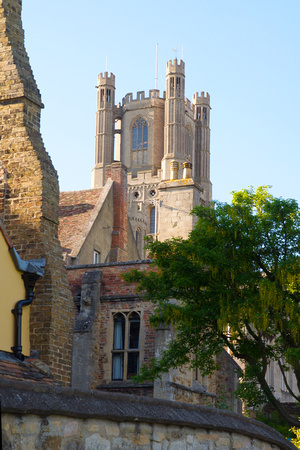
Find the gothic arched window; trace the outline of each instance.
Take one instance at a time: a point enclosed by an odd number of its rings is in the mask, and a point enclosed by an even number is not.
[[[144,119],[140,118],[134,122],[132,129],[132,150],[138,150],[147,149],[148,147],[148,127],[147,123]]]
[[[138,374],[139,368],[140,326],[140,315],[136,312],[132,312],[131,314],[125,313],[118,313],[114,315],[114,335],[112,357],[112,380],[120,380],[129,379]]]

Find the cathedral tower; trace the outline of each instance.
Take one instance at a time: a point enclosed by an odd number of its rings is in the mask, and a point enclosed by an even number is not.
[[[185,75],[185,65],[183,61],[177,62],[176,58],[173,63],[170,59],[167,64],[166,83],[165,119],[164,130],[164,157],[162,161],[163,179],[170,179],[170,161],[174,159],[179,162],[179,179],[182,175],[182,164],[185,160]]]
[[[115,119],[114,115],[115,93],[115,77],[111,72],[110,77],[107,72],[99,74],[98,78],[97,95],[96,131],[95,146],[95,165],[92,174],[92,188],[102,187],[105,182],[105,173],[104,169],[106,165],[110,165],[114,160],[114,127]]]

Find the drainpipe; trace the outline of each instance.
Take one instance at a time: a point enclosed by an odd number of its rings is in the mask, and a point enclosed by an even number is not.
[[[40,276],[38,274],[30,273],[26,273],[22,275],[24,281],[26,292],[26,299],[18,301],[15,306],[15,307],[12,311],[15,317],[15,346],[11,348],[14,353],[15,357],[23,361],[25,356],[22,353],[21,336],[22,338],[22,319],[23,307],[31,304],[33,300],[34,290],[35,284],[37,280]]]

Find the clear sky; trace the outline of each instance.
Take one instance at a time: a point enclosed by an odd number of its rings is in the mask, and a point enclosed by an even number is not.
[[[196,91],[208,91],[211,97],[211,178],[213,185],[213,198],[222,201],[230,201],[229,192],[250,186],[272,185],[272,195],[300,199],[299,167],[300,162],[300,0],[172,0],[152,0],[148,2],[116,0],[112,2],[97,0],[23,0],[23,26],[25,30],[25,43],[45,107],[42,113],[42,133],[46,148],[58,172],[61,190],[87,189],[91,187],[91,173],[94,163],[94,147],[97,74],[106,70],[116,75],[116,103],[129,92],[146,91],[155,87],[155,65],[156,43],[158,43],[158,87],[162,93],[165,88],[166,61],[176,58],[185,60],[186,96],[189,100]]]

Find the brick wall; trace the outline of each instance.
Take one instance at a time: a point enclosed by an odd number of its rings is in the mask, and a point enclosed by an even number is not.
[[[48,364],[57,380],[67,384],[70,380],[72,341],[72,303],[70,295],[59,242],[57,238],[58,230],[58,178],[49,156],[45,150],[40,133],[40,112],[42,105],[39,91],[35,82],[24,45],[24,34],[21,21],[22,0],[0,0],[0,60],[1,66],[0,89],[0,158],[7,177],[3,218],[6,229],[22,259],[46,258],[45,276],[36,285],[35,298],[31,308],[31,350],[40,350],[40,358]]]
[[[111,178],[113,182],[113,227],[111,249],[109,256],[108,261],[112,262],[123,261],[127,261],[128,249],[127,229],[128,221],[128,212],[127,189],[127,168],[120,162],[115,162],[105,168],[105,182],[109,178]]]

